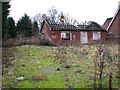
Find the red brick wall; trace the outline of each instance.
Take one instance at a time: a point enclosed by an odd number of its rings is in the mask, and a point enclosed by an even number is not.
[[[80,32],[71,32],[72,34],[72,40],[61,40],[61,31],[53,31],[52,36],[52,42],[54,43],[58,43],[71,44],[79,44],[80,42]],[[73,35],[75,35],[75,38],[73,38]]]
[[[90,32],[87,32],[88,39],[88,43],[90,43],[93,39],[93,32],[89,31]]]
[[[116,17],[115,18],[110,27],[108,33],[111,32],[114,33],[110,35],[108,34],[106,36],[106,42],[111,43],[119,43],[120,39],[120,10],[119,10]]]
[[[116,34],[118,33],[118,26],[120,26],[120,21],[117,20],[120,20],[119,15],[120,15],[120,11],[119,11],[113,22],[110,27],[109,32],[113,32],[111,33]],[[118,25],[118,23],[119,23],[119,24]]]
[[[72,34],[72,42],[75,43],[80,43],[80,32],[71,32]],[[75,34],[75,39],[74,37]]]
[[[60,42],[61,36],[61,31],[52,31],[52,41],[53,43],[57,43]]]
[[[104,41],[106,40],[106,32],[101,32],[101,40]]]
[[[45,33],[45,39],[47,39],[51,41],[51,29],[50,31],[49,27],[47,23],[44,23],[44,25],[42,29],[41,35],[42,33]],[[41,40],[42,38],[42,34],[41,36]]]

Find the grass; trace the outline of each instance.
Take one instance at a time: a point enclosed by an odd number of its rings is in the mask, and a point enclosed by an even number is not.
[[[5,88],[66,88],[70,87],[75,88],[93,88],[93,82],[94,84],[93,78],[94,76],[92,71],[94,70],[93,65],[94,67],[94,54],[96,53],[97,47],[96,45],[83,45],[82,47],[78,46],[67,46],[69,47],[63,46],[57,46],[54,50],[54,47],[43,46],[29,45],[22,45],[24,46],[20,46],[12,48],[3,48],[4,53],[13,52],[14,54],[13,56],[13,54],[5,56],[3,54],[3,57],[8,58],[13,58],[15,59],[10,61],[10,65],[6,68],[5,66],[3,70],[5,72],[4,73],[2,77],[2,87]],[[113,73],[112,86],[113,88],[117,88],[118,86],[118,79],[116,78],[118,73],[117,64],[116,66],[117,60],[118,59],[114,60],[115,64],[113,66]],[[101,82],[103,83],[103,87],[108,88],[109,77],[105,74],[108,70],[109,66],[104,69],[104,74],[102,75],[106,77],[102,79],[104,80]],[[116,51],[117,51],[117,46],[110,46],[111,51],[112,53]],[[31,78],[35,77],[39,79],[38,80],[34,80]],[[23,80],[19,80],[17,79],[21,77],[23,77]],[[39,75],[39,77],[38,77],[35,75]]]

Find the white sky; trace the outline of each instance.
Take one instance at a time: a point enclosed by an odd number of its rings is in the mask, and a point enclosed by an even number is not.
[[[68,15],[75,19],[80,23],[80,22],[89,21],[94,21],[101,25],[103,25],[103,24],[107,18],[112,17],[115,13],[118,7],[118,4],[119,0],[11,0],[10,4],[11,4],[10,12],[10,16],[13,17],[14,20],[17,21],[24,15],[25,12],[27,15],[32,17],[39,13],[42,14],[47,13],[47,11],[50,7],[54,6],[61,11],[63,11],[63,13],[64,15],[64,12],[70,14]]]

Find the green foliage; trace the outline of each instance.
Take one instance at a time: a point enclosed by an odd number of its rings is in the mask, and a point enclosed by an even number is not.
[[[10,6],[9,2],[2,2],[2,38],[5,39],[6,39],[7,35],[8,37],[7,32],[7,26],[6,21],[7,23],[7,17],[9,14],[9,10],[7,10],[11,7]]]
[[[52,46],[53,45],[49,40],[43,39],[41,40],[40,41],[39,45],[45,45]]]
[[[28,37],[32,36],[32,24],[30,19],[28,15],[27,17],[27,14],[23,14],[25,15],[18,21],[17,26],[17,30],[19,34],[23,34],[25,36],[23,37]]]
[[[64,16],[61,16],[62,19],[64,19]]]
[[[7,20],[7,24],[6,22],[7,26],[7,38],[14,38],[16,36],[17,32],[16,33],[15,23],[12,17],[8,17]]]
[[[33,35],[38,35],[39,34],[39,30],[38,23],[35,21],[33,24],[33,29],[32,27],[33,31]]]

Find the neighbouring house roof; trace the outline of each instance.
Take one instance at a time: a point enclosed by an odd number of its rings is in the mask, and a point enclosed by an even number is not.
[[[114,21],[120,9],[120,6],[119,6],[113,17],[106,30],[108,31],[110,27]]]
[[[107,28],[111,21],[113,17],[109,18],[108,17],[102,26],[102,28],[107,29]]]
[[[105,29],[104,29],[97,23],[93,21],[90,21],[86,24],[88,25],[78,25],[80,29],[86,30],[99,31],[105,31]]]
[[[87,25],[79,25],[75,26],[70,24],[61,23],[57,23],[54,21],[48,20],[44,20],[41,28],[41,31],[45,22],[47,23],[51,30],[62,31],[107,31],[100,26],[100,25],[95,22],[91,21],[89,21]]]

